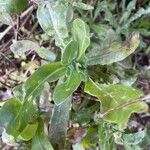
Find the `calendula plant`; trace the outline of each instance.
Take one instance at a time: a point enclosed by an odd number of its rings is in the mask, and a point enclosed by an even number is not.
[[[116,144],[125,145],[126,149],[132,149],[132,144],[139,149],[139,146],[133,143],[127,146],[127,140],[130,135],[122,135],[127,127],[128,122],[131,114],[145,112],[148,110],[148,105],[143,101],[146,100],[141,90],[119,83],[108,83],[108,74],[100,73],[99,76],[102,80],[104,80],[102,84],[92,76],[91,70],[96,73],[95,65],[102,69],[116,62],[124,60],[136,50],[140,42],[140,36],[138,32],[133,33],[123,42],[120,40],[110,41],[101,45],[103,45],[98,51],[97,47],[93,50],[94,44],[92,40],[92,30],[96,29],[95,25],[88,24],[80,17],[74,14],[74,10],[91,10],[95,8],[80,1],[66,0],[59,0],[55,1],[51,0],[46,1],[34,1],[38,5],[37,14],[37,18],[40,25],[47,34],[55,39],[55,43],[62,53],[57,58],[53,53],[48,51],[47,49],[32,41],[26,40],[14,41],[11,47],[12,52],[17,55],[22,55],[29,49],[34,49],[39,56],[50,61],[43,65],[38,69],[22,84],[13,89],[14,98],[7,100],[0,110],[0,126],[4,128],[3,136],[3,140],[9,144],[15,146],[21,143],[26,143],[28,148],[34,150],[38,150],[69,149],[69,139],[72,131],[69,131],[69,118],[71,118],[73,122],[78,123],[83,127],[88,128],[86,135],[83,139],[72,144],[73,150],[89,148],[94,149],[98,147],[103,150],[111,150],[116,149]],[[79,87],[83,89],[84,101],[80,108],[87,107],[84,111],[84,109],[75,108],[73,101],[73,96]],[[51,89],[51,104],[53,101],[53,107],[52,112],[42,110],[42,101],[46,100],[47,108],[50,95],[47,96],[43,93],[49,93],[49,85],[53,84],[55,89]],[[125,15],[121,17],[120,22],[122,23],[129,17]],[[122,28],[118,27],[117,32],[123,31]],[[128,24],[133,20],[131,17]],[[90,107],[86,106],[90,103],[91,103]],[[104,10],[108,10],[106,6]],[[143,134],[146,133],[144,129]],[[90,101],[86,98],[89,97]],[[90,123],[92,119],[92,124]],[[94,141],[92,145],[92,140]]]

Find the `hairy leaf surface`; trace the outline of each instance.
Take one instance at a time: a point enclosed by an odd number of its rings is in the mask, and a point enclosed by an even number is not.
[[[120,129],[124,129],[126,126],[129,118],[132,113],[137,112],[143,112],[147,111],[148,107],[147,107],[146,103],[143,102],[139,100],[140,101],[134,101],[141,96],[142,96],[142,92],[131,87],[130,87],[123,85],[115,84],[117,85],[111,85],[106,88],[102,89],[97,86],[91,79],[89,79],[85,87],[85,92],[87,92],[87,93],[97,97],[100,100],[101,104],[101,109],[102,117],[107,121],[113,123],[117,123]]]
[[[120,61],[124,59],[134,52],[139,45],[140,41],[139,38],[139,34],[137,33],[135,33],[131,35],[132,36],[128,38],[126,42],[122,43],[116,42],[111,43],[110,46],[100,50],[92,50],[87,54],[88,60],[88,65],[92,65],[101,64],[101,65],[112,64],[112,63]]]

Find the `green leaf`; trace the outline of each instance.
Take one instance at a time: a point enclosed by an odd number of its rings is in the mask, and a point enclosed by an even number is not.
[[[103,40],[106,38],[108,31],[112,28],[109,26],[104,24],[100,24],[96,25],[98,24],[93,24],[91,27],[93,31],[97,33],[99,38]]]
[[[13,21],[10,15],[8,14],[10,13],[4,12],[0,12],[0,22],[2,22],[4,24],[8,25],[13,26]]]
[[[127,57],[134,52],[139,45],[140,41],[139,37],[139,33],[134,33],[123,43],[115,42],[111,43],[109,47],[99,50],[94,50],[90,51],[87,55],[88,59],[88,65],[93,65],[100,64],[102,65],[111,64],[115,62],[121,61]]]
[[[80,59],[82,55],[83,55],[90,44],[90,39],[87,31],[85,22],[78,18],[79,19],[75,19],[73,22],[73,32],[74,40],[78,42],[79,46],[78,59]]]
[[[21,102],[17,99],[11,99],[7,101],[0,110],[0,126],[6,128],[7,128],[8,125],[11,124],[11,123],[17,115],[21,106]]]
[[[48,137],[45,135],[44,130],[43,122],[40,120],[38,128],[36,133],[32,140],[32,149],[30,150],[54,150],[50,142],[49,141]]]
[[[80,2],[73,2],[72,6],[73,4],[73,6],[83,10],[91,10],[95,8],[90,5]]]
[[[16,13],[20,13],[22,11],[26,8],[28,4],[28,0],[20,0],[22,1],[18,0],[7,0],[3,1],[5,0],[0,0],[0,8],[1,8],[0,12],[14,13],[12,14]]]
[[[53,28],[54,28],[55,33],[55,37],[56,43],[58,46],[62,46],[63,48],[65,45],[65,39],[68,38],[69,34],[68,33],[68,29],[66,20],[67,16],[67,7],[62,3],[57,1],[55,2],[53,1],[52,3],[50,0],[50,2],[46,4],[46,8],[48,9],[49,13]]]
[[[77,56],[78,49],[78,45],[77,42],[73,41],[70,41],[70,42],[66,47],[62,56],[62,60],[61,60],[63,65],[69,65]]]
[[[131,87],[126,86],[122,85],[110,85],[109,87],[105,89],[106,92],[110,94],[109,102],[108,99],[102,102],[102,112],[105,112],[111,109],[114,109],[114,111],[113,111],[104,117],[105,120],[112,122],[117,123],[120,129],[124,129],[127,126],[128,120],[131,114],[136,112],[138,113],[142,112],[146,112],[148,109],[148,107],[146,103],[139,100],[139,101],[134,102],[136,99],[143,95],[142,92]],[[120,106],[123,105],[125,106],[122,109],[121,107],[117,109],[116,107]]]
[[[105,150],[114,150],[118,149],[116,147],[116,145],[114,141],[113,134],[114,130],[113,132],[113,126],[105,121],[104,120],[100,120],[98,123],[98,129],[99,143],[100,149]]]
[[[49,13],[48,8],[47,8],[43,6],[39,5],[37,11],[37,18],[40,25],[45,32],[50,36],[54,35],[55,32],[53,26],[51,19],[51,17]]]
[[[23,131],[28,125],[32,123],[33,124],[35,123],[38,117],[38,111],[37,107],[35,103],[33,103],[33,99],[28,99],[24,101],[23,102],[23,103],[20,108],[16,116],[7,127],[6,132],[11,135],[15,137],[16,139]]]
[[[104,99],[102,98],[107,97],[107,93],[105,93],[105,91],[97,85],[93,82],[95,81],[91,81],[93,80],[89,78],[86,83],[85,86],[84,91],[89,94],[93,96],[100,98],[98,99]]]
[[[60,63],[54,63],[50,64],[47,64],[43,66],[38,70],[30,77],[28,79],[24,84],[23,87],[23,103],[16,117],[11,123],[7,129],[7,133],[8,133],[16,137],[24,130],[29,123],[35,123],[37,118],[38,118],[38,112],[35,100],[36,96],[40,94],[43,88],[44,83],[47,81],[51,82],[56,80],[65,73],[66,69],[63,67],[62,67]]]
[[[43,47],[40,47],[38,43],[36,42],[31,41],[27,40],[16,41],[14,40],[12,45],[10,47],[11,51],[16,55],[24,58],[25,56],[25,52],[30,51],[28,50],[33,50],[42,58],[50,61],[54,61],[56,59],[56,55],[54,53]]]
[[[122,23],[126,23],[131,14],[132,10],[134,10],[136,5],[137,0],[133,0],[131,1],[130,1],[127,7],[125,12],[123,12],[123,14],[120,20],[120,25]]]
[[[53,95],[53,99],[56,105],[58,105],[65,101],[67,98],[67,97],[71,96],[73,92],[77,89],[81,82],[81,78],[79,73],[77,71],[73,70],[72,69],[71,73],[68,78],[64,83],[59,84],[55,87]]]
[[[123,145],[126,147],[130,147],[131,150],[132,148],[133,147],[137,146],[136,147],[140,149],[138,150],[145,149],[150,143],[149,139],[150,137],[150,130],[149,128],[145,128],[145,129],[136,133],[125,134],[124,133],[122,138],[123,142]]]
[[[23,131],[19,136],[18,138],[24,140],[25,141],[29,141],[31,139],[33,139],[31,138],[35,135],[38,125],[37,121],[35,124],[28,124]]]
[[[56,54],[48,49],[43,47],[40,48],[36,50],[35,50],[40,57],[42,58],[50,61],[53,62],[56,60]]]
[[[98,131],[97,127],[93,126],[95,127],[90,127],[88,128],[86,136],[84,137],[82,141],[83,147],[90,147],[91,146],[96,148],[97,146],[97,141],[99,140],[98,133],[97,135]]]
[[[104,20],[109,22],[111,26],[112,25],[115,29],[118,25],[116,19],[113,14],[112,12],[115,7],[115,3],[114,5],[111,3],[107,1],[101,1],[99,4],[99,8],[96,9],[98,9],[97,12],[98,14],[98,10],[101,12],[105,13]]]
[[[77,143],[72,145],[73,150],[84,150],[84,148],[82,144],[81,143]]]
[[[14,98],[15,97],[19,99],[19,100],[23,100],[23,84],[22,84],[15,86],[13,89]]]
[[[50,124],[49,131],[49,135],[50,141],[54,144],[58,144],[60,149],[60,146],[63,150],[64,147],[67,131],[69,121],[70,111],[71,106],[72,96],[69,97],[62,103],[58,106],[55,105],[51,119]]]
[[[86,84],[85,88],[85,92],[87,92],[87,93],[97,97],[100,100],[101,104],[101,117],[105,120],[109,122],[118,124],[118,125],[120,129],[124,129],[127,126],[128,120],[131,114],[135,112],[139,112],[138,113],[147,111],[148,107],[147,104],[139,100],[140,101],[135,100],[138,98],[141,96],[142,96],[142,92],[131,87],[130,87],[123,85],[115,84],[117,85],[110,85],[106,88],[102,89],[95,84],[91,79],[89,79]]]
[[[59,78],[65,74],[66,70],[66,68],[62,66],[59,62],[55,63],[51,63],[44,65],[37,70],[33,75],[31,75],[25,83],[24,86],[24,99],[28,99],[31,95],[33,99],[35,97],[39,94],[40,94],[39,92],[41,89],[43,85],[46,81],[51,82],[58,80]]]
[[[125,149],[126,150],[139,150],[143,149],[142,150],[146,148],[150,143],[149,139],[150,137],[150,129],[146,127],[144,130],[136,132],[137,133],[127,133],[129,134],[117,132],[114,135],[116,144],[123,145]]]
[[[129,27],[130,24],[134,21],[138,19],[144,15],[149,14],[150,12],[150,8],[148,7],[147,9],[141,8],[133,15],[132,15],[128,21],[125,25],[125,27]]]

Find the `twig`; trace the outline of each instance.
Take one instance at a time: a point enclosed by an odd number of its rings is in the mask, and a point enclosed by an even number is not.
[[[0,79],[0,84],[4,85],[3,86],[11,89],[12,87],[8,85],[2,81]]]
[[[132,101],[130,101],[121,105],[120,105],[108,110],[109,111],[97,113],[96,115],[98,118],[102,118],[114,111],[119,109],[123,109],[123,108],[131,105],[135,103],[144,101],[148,99],[150,99],[150,94],[147,95],[143,97],[137,98],[136,100]]]
[[[20,25],[20,19],[19,15],[17,15],[17,19],[15,27],[15,40],[18,40],[18,32]]]
[[[17,68],[15,64],[5,55],[1,52],[0,53],[1,57],[2,56],[8,61],[16,68]]]
[[[0,34],[0,42],[4,37],[16,24],[15,22],[14,25],[7,27],[5,31]],[[32,7],[29,7],[26,11],[22,13],[20,17],[21,19],[27,15],[28,13],[34,9],[34,6],[30,6]]]

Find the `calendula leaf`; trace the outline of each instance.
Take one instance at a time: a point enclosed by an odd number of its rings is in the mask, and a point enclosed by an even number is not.
[[[90,5],[80,2],[73,2],[73,4],[72,5],[80,9],[85,10],[91,10],[95,8]]]
[[[150,12],[150,8],[144,9],[145,8],[140,8],[128,21],[125,25],[126,27],[130,27],[128,26],[134,21],[141,17],[143,15],[149,14]]]
[[[12,99],[8,100],[0,110],[0,126],[6,128],[7,128],[8,125],[11,124],[12,120],[14,120],[14,119],[17,115],[21,106],[21,101],[20,101],[17,99]]]
[[[37,131],[35,135],[32,140],[32,149],[30,150],[54,150],[50,142],[49,141],[48,137],[46,135],[45,136],[43,123],[40,119]]]
[[[138,150],[144,149],[149,145],[150,141],[149,142],[150,134],[150,129],[146,127],[144,130],[136,132],[137,133],[123,133],[117,132],[114,134],[115,136],[114,135],[115,139],[115,143],[121,145],[123,145],[125,149],[126,150],[133,150],[131,149]]]
[[[15,86],[13,89],[13,93],[15,97],[21,100],[23,100],[23,93],[22,95],[23,91],[23,84],[22,84]]]
[[[36,123],[36,119],[38,118],[38,111],[37,107],[35,103],[33,103],[33,99],[26,99],[28,100],[24,100],[16,116],[15,117],[7,127],[6,132],[11,135],[15,137],[16,139],[25,129],[26,131],[27,126],[32,123],[32,124]]]
[[[111,124],[106,122],[107,121],[101,120],[96,124],[98,124],[98,128],[99,144],[101,149],[106,150],[116,150],[116,145],[113,138],[113,132]]]
[[[131,11],[135,9],[136,4],[137,0],[133,0],[131,1],[130,1],[126,9],[126,10],[123,14],[120,20],[120,24],[124,22],[125,24],[128,19],[131,13]]]
[[[72,70],[71,73],[68,78],[64,83],[59,84],[55,87],[53,95],[53,99],[56,105],[58,105],[65,101],[68,97],[72,95],[73,92],[77,89],[81,82],[81,78],[79,73],[75,70]]]
[[[57,144],[63,149],[64,147],[67,131],[69,119],[70,110],[72,98],[72,96],[69,97],[62,103],[58,106],[55,105],[51,119],[50,123],[49,132],[49,137],[51,141],[53,144]]]
[[[80,59],[82,55],[83,55],[90,44],[90,39],[87,31],[85,22],[80,19],[75,19],[73,22],[73,32],[74,40],[77,41],[79,46],[78,59]]]
[[[139,45],[140,41],[139,37],[139,33],[134,33],[131,35],[132,36],[128,38],[126,42],[122,43],[116,42],[111,43],[109,47],[107,48],[106,48],[99,50],[95,49],[97,50],[92,50],[87,54],[88,60],[88,65],[93,65],[100,64],[102,65],[111,64],[115,62],[121,61],[127,57],[134,52]]]
[[[35,115],[36,112],[34,108],[32,107],[31,109],[30,105],[25,105],[27,106],[25,108],[23,104],[24,111],[20,111],[22,107],[22,104],[20,100],[16,99],[9,99],[4,105],[0,111],[0,126],[5,128],[7,133],[12,136],[16,137],[20,134],[21,137],[28,141],[30,139],[31,139],[34,134],[33,126],[28,124],[29,120],[31,121],[33,116],[31,115]],[[23,125],[24,131],[20,130],[22,125]],[[34,125],[35,129],[36,131],[36,127]],[[31,133],[31,129],[32,127],[32,131]],[[23,113],[26,112],[26,114]],[[21,115],[21,120],[20,118]],[[27,109],[28,107],[28,111]]]
[[[129,118],[132,113],[136,112],[140,113],[141,112],[146,112],[148,109],[148,107],[146,103],[141,101],[140,100],[134,103],[133,101],[141,96],[142,96],[142,92],[131,87],[126,86],[122,85],[112,85],[107,88],[104,90],[108,93],[110,93],[110,99],[108,103],[108,100],[103,102],[102,111],[104,112],[109,110],[113,108],[114,108],[114,111],[113,111],[104,117],[105,120],[112,122],[117,123],[120,129],[122,129],[126,128],[127,124]],[[127,104],[126,103],[128,104],[122,108],[116,109],[115,111],[115,108],[121,105]]]
[[[147,144],[148,146],[150,142],[149,140],[150,136],[150,129],[148,128],[145,129],[136,133],[124,134],[123,134],[122,138],[123,142],[122,144],[124,145],[126,149],[129,148],[132,150],[133,147],[138,147],[136,148],[140,150],[146,148]]]
[[[32,50],[33,52],[33,50],[42,58],[50,61],[54,61],[56,59],[56,55],[51,51],[50,51],[47,49],[43,47],[40,47],[38,43],[32,41],[26,40],[16,41],[14,40],[12,45],[10,47],[11,51],[16,55],[21,57],[25,57],[25,52],[30,51],[28,50]]]
[[[146,112],[148,108],[147,104],[139,100],[140,101],[134,101],[141,96],[142,96],[142,92],[134,88],[123,85],[115,84],[117,85],[111,85],[106,88],[102,89],[97,86],[91,79],[89,79],[86,84],[85,88],[85,92],[94,96],[98,97],[101,103],[101,111],[103,115],[104,113],[103,119],[109,122],[118,124],[118,125],[120,129],[124,129],[127,126],[128,120],[131,114],[135,112]]]
[[[7,0],[3,1],[5,0],[0,0],[0,8],[1,8],[0,12],[6,12],[12,14],[16,13],[20,13],[22,11],[26,8],[28,4],[28,0],[21,0],[23,1],[17,0]]]
[[[30,141],[28,140],[32,139],[36,132],[38,125],[37,121],[36,123],[32,124],[28,124],[21,134],[20,134],[18,138],[25,141]]]
[[[53,26],[51,19],[51,17],[49,13],[48,8],[43,6],[39,5],[37,12],[37,18],[39,22],[40,25],[45,32],[50,36],[54,35],[55,32]]]
[[[63,65],[69,65],[77,56],[78,49],[78,45],[77,42],[73,41],[71,41],[66,47],[62,56],[62,60],[61,61]]]
[[[82,144],[83,143],[77,143],[72,145],[73,150],[84,150],[84,148]]]
[[[45,7],[48,9],[49,15],[52,23],[53,29],[54,27],[55,36],[56,44],[61,47],[65,47],[65,39],[68,38],[68,34],[67,19],[66,21],[67,15],[67,11],[68,13],[66,5],[63,4],[63,3],[56,1],[51,1],[47,3]]]
[[[24,99],[28,99],[31,96],[33,98],[39,94],[39,90],[41,90],[42,86],[46,81],[51,82],[58,80],[59,78],[65,74],[66,68],[62,66],[60,62],[56,62],[58,63],[51,63],[44,65],[37,70],[34,74],[30,76],[26,82],[25,81],[23,92],[24,90]]]

